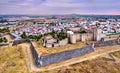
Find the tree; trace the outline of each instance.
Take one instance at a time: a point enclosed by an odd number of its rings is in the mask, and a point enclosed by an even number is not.
[[[31,39],[35,39],[37,42],[40,38],[41,40],[42,35],[34,35],[36,36],[32,35],[29,35],[28,38]]]
[[[0,37],[0,43],[4,42],[3,41],[2,37],[1,39]]]
[[[88,33],[84,30],[80,31],[79,33],[83,34],[84,33]]]
[[[41,40],[42,35],[37,35],[39,36],[35,36],[35,40],[38,41],[39,41],[40,38]]]
[[[4,29],[0,29],[0,33],[10,32],[11,31],[7,28],[2,28]]]
[[[62,30],[61,32],[57,34],[57,36],[59,40],[63,40],[63,39],[67,38],[67,36]]]
[[[52,22],[50,24],[51,26],[55,26],[56,23]]]
[[[50,35],[54,37],[56,33],[54,30],[51,32],[45,33],[44,36]]]
[[[7,37],[4,37],[3,39],[3,43],[4,41],[5,43],[9,41],[5,38]]]
[[[32,35],[29,35],[28,38],[30,39],[34,39],[36,38]]]
[[[101,25],[100,23],[96,22],[96,25],[97,27]]]
[[[23,35],[22,33],[21,38],[26,39],[27,39],[27,36],[25,32],[23,32]]]

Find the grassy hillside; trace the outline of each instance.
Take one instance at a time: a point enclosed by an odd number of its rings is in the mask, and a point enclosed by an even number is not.
[[[0,47],[0,73],[27,73],[27,70],[25,64],[24,57],[24,53],[23,55],[21,46],[16,46],[18,47],[14,46],[16,47]]]
[[[19,46],[9,47],[0,47],[0,73],[120,73],[120,60],[119,62],[115,62],[115,61],[108,58],[103,57],[99,57],[99,58],[87,61],[85,61],[81,63],[74,64],[69,66],[64,67],[53,70],[42,72],[29,72],[27,69],[25,61],[25,56],[22,51],[22,49],[24,49],[20,44]],[[120,52],[116,52],[112,53],[112,54],[120,59]]]

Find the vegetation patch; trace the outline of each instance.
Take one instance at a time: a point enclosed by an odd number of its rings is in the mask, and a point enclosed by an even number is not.
[[[51,35],[54,39],[55,38],[59,40],[62,40],[66,38],[67,38],[67,36],[63,31],[59,32],[52,31],[52,32],[45,33],[44,36],[45,36]],[[37,41],[40,40],[43,36],[44,35],[26,35],[26,33],[24,31],[22,35],[21,33],[21,38],[26,39],[33,39]]]
[[[59,40],[63,40],[63,39],[67,38],[67,36],[62,30],[61,32],[57,34],[57,36]]]
[[[81,34],[87,33],[85,30],[83,30],[81,31],[77,32]]]
[[[0,38],[0,43],[4,43],[3,42],[5,43],[9,41],[5,38],[7,37],[2,37],[4,38]]]
[[[118,33],[107,34],[107,36],[118,35],[120,35],[120,32]]]
[[[20,48],[20,46],[15,46],[13,47],[0,47],[0,73],[28,73],[27,70],[24,59],[24,56],[22,59],[20,56],[20,52],[21,52],[23,51],[18,51],[18,50],[24,49],[22,48],[20,49]]]
[[[0,33],[4,33],[9,32],[11,31],[7,28],[1,28],[0,31]]]
[[[26,39],[33,39],[37,41],[40,39],[41,39],[42,35],[29,35],[28,37],[24,31],[22,35],[21,33],[21,38]]]

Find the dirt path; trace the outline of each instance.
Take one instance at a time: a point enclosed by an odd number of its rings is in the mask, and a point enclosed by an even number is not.
[[[110,54],[110,55],[116,63],[120,63],[120,59],[115,56],[112,54]]]
[[[30,49],[29,47],[27,51],[28,55],[27,58],[28,58],[30,62],[29,63],[30,69],[33,71],[44,71],[54,69],[61,67],[67,66],[73,64],[82,62],[88,60],[96,58],[102,55],[117,51],[120,51],[120,45],[114,45],[114,46],[100,47],[95,49],[95,52],[90,53],[82,56],[77,57],[67,60],[52,64],[49,65],[44,67],[39,68],[38,69],[34,63],[34,58],[33,60],[32,54]]]
[[[26,67],[27,67],[27,73],[30,73],[30,61],[29,56],[30,58],[28,51],[30,45],[28,43],[24,43],[24,44],[19,45],[22,46],[22,50],[24,54]]]

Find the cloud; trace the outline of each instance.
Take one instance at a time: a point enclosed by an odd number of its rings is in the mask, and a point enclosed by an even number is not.
[[[109,13],[114,14],[119,14],[120,10],[120,1],[116,0],[1,0],[0,3],[0,13],[5,14],[3,13],[10,14],[69,14],[73,13],[82,14],[105,14]]]

